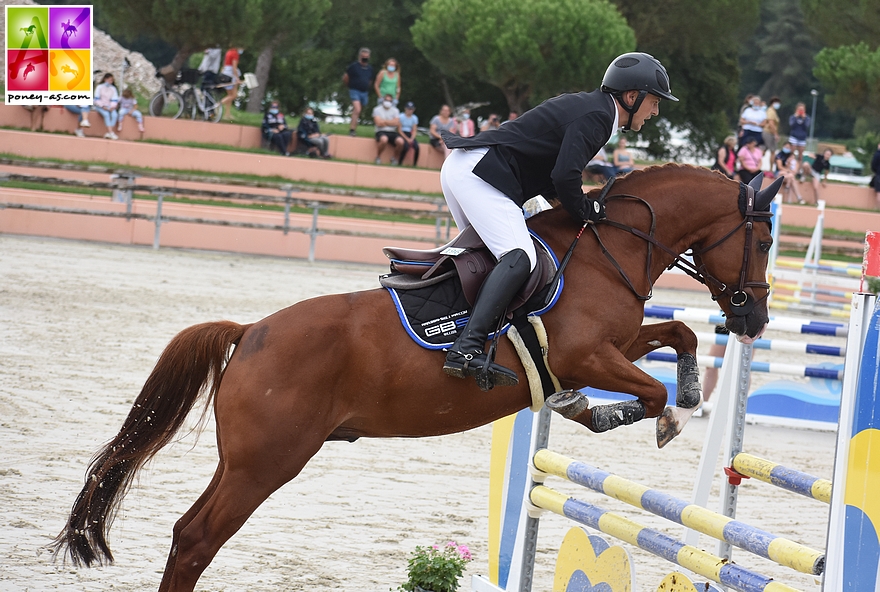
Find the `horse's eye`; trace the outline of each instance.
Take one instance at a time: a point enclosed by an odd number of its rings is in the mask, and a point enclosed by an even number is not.
[[[770,242],[764,241],[766,242],[761,242],[759,243],[759,247],[760,251],[764,253],[768,253],[770,251],[772,243]]]

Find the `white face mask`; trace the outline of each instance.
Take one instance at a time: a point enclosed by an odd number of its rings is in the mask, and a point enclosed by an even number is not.
[[[391,108],[393,104],[393,102],[389,100],[385,100],[384,102],[383,100],[383,106],[387,109]]]
[[[781,106],[781,104],[777,102],[775,103],[773,103],[772,106],[773,108],[778,110]]]
[[[464,120],[468,120],[470,118],[470,114],[466,113],[462,115],[462,119]]]
[[[396,66],[392,65],[390,65],[387,67],[387,71],[390,72],[395,72],[396,70]]]

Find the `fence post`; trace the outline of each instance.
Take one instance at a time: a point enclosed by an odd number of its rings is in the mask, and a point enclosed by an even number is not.
[[[291,196],[293,189],[291,185],[287,184],[281,186],[281,189],[285,190],[286,192],[284,212],[283,235],[287,235],[289,231],[290,210],[291,200]]]
[[[310,263],[314,263],[315,259],[315,255],[316,239],[320,233],[318,230],[318,218],[320,206],[319,202],[313,202],[310,204],[313,209],[312,223],[309,231],[310,241],[308,260]]]
[[[157,192],[157,206],[155,220],[155,229],[153,245],[153,250],[158,250],[160,243],[161,214],[162,210],[163,198],[169,194],[162,192]]]
[[[125,172],[110,175],[110,179],[111,183],[115,181],[114,187],[111,198],[113,202],[126,203],[126,217],[130,218],[132,208],[133,192],[132,187],[135,183],[137,176],[131,173]]]

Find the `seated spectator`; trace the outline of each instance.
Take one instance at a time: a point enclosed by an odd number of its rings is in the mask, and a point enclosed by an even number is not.
[[[600,148],[596,155],[588,163],[586,169],[591,173],[601,175],[606,182],[617,175],[617,169],[612,163],[608,162],[606,153],[604,148]]]
[[[747,139],[745,145],[742,146],[737,153],[737,161],[739,165],[738,174],[742,183],[748,183],[755,177],[762,173],[762,152],[758,146],[758,140],[754,135],[750,135]]]
[[[871,170],[874,174],[870,184],[873,188],[875,192],[877,210],[880,209],[880,145],[879,143],[877,149],[872,157],[870,165]]]
[[[761,108],[762,101],[759,96],[755,95],[750,100],[749,106],[742,111],[739,122],[742,129],[742,135],[740,136],[739,147],[745,146],[749,138],[756,138],[756,146],[762,146],[764,141],[763,136],[763,131],[766,120],[766,110]]]
[[[399,120],[400,112],[394,105],[394,96],[387,93],[383,98],[382,103],[374,108],[372,114],[375,126],[377,149],[376,164],[381,164],[381,154],[390,146],[392,150],[391,165],[398,164],[399,155],[404,145],[404,140],[398,133]]]
[[[457,123],[459,130],[459,136],[466,138],[473,137],[476,133],[474,121],[471,118],[469,109],[465,108],[460,114]]]
[[[613,151],[613,165],[615,166],[617,175],[625,174],[634,170],[634,158],[631,152],[628,151],[627,146],[627,141],[625,138],[621,137],[618,142],[618,148]]]
[[[74,105],[65,105],[64,108],[78,116],[78,126],[73,133],[78,137],[84,137],[83,127],[90,127],[90,123],[88,119],[88,115],[90,111],[90,107],[87,105],[82,107]]]
[[[446,104],[442,105],[439,113],[430,120],[429,135],[429,142],[434,148],[443,153],[444,159],[450,154],[451,150],[447,148],[440,134],[441,130],[445,130],[450,133],[457,134],[458,130],[455,119],[451,115],[451,108]]]
[[[736,137],[731,135],[724,139],[724,143],[719,149],[716,155],[716,160],[711,169],[720,172],[732,180],[736,173],[735,169],[736,163]]]
[[[817,155],[811,163],[804,162],[802,168],[804,175],[810,174],[814,195],[814,203],[817,203],[819,198],[819,190],[820,180],[823,187],[826,187],[827,176],[830,170],[830,159],[833,154],[832,150],[826,148],[821,155]]]
[[[126,115],[130,115],[137,121],[139,132],[144,133],[143,115],[137,108],[137,101],[130,88],[126,88],[122,93],[122,97],[119,102],[119,107],[118,126],[117,131],[122,132],[123,126],[123,120]]]
[[[42,131],[43,123],[43,119],[46,111],[48,111],[48,107],[41,105],[23,105],[24,109],[30,112],[30,131]]]
[[[797,160],[792,151],[792,147],[790,142],[786,141],[780,151],[775,157],[775,167],[776,177],[782,176],[785,179],[783,185],[783,201],[786,203],[794,203],[794,199],[790,199],[792,192],[797,196],[797,203],[801,204],[805,203],[800,194],[797,185],[796,174],[798,166]]]
[[[310,156],[314,158],[319,156],[326,159],[332,158],[328,153],[329,147],[329,138],[320,132],[320,128],[313,111],[312,107],[307,107],[300,121],[297,131],[297,138],[303,145],[308,147],[307,151]]]
[[[119,96],[118,91],[114,84],[114,76],[110,73],[105,73],[102,79],[102,83],[95,88],[94,99],[94,105],[95,109],[103,118],[107,131],[104,136],[104,138],[115,140],[119,138],[114,132],[118,116],[117,108],[119,100]]]
[[[290,156],[289,147],[293,137],[293,132],[287,127],[284,114],[280,112],[279,103],[276,101],[272,101],[264,116],[262,124],[262,132],[265,139],[269,141],[270,146],[275,146],[281,155]]]
[[[405,104],[404,113],[399,117],[398,132],[404,142],[399,161],[402,167],[406,155],[411,147],[413,151],[413,166],[417,166],[420,148],[416,136],[417,136],[419,119],[415,113],[415,106],[411,101]]]
[[[484,121],[480,127],[480,131],[487,131],[493,129],[498,129],[500,126],[500,119],[498,115],[494,113],[489,115],[488,119]]]

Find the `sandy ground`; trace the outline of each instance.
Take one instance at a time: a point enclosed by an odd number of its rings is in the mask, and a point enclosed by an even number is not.
[[[191,434],[158,455],[129,494],[109,538],[117,562],[111,567],[78,570],[54,561],[43,548],[62,528],[91,456],[119,427],[158,355],[173,335],[189,325],[219,318],[250,323],[298,300],[323,294],[376,287],[380,267],[301,262],[263,257],[94,244],[0,235],[0,590],[151,590],[159,585],[174,522],[205,488],[217,462],[212,421],[197,442]],[[487,572],[487,503],[490,427],[461,434],[420,440],[378,440],[327,444],[297,479],[274,494],[222,550],[200,580],[198,591],[389,590],[404,581],[406,558],[414,547],[454,539],[471,547],[475,556],[461,589],[470,590],[470,574]],[[650,422],[595,436],[576,425],[555,417],[551,435],[551,448],[643,483],[689,499],[707,421],[696,418],[673,444],[659,452],[653,444]],[[746,483],[741,492],[738,517],[816,548],[824,548],[826,509],[823,505],[759,483]],[[745,433],[748,451],[830,478],[834,434],[752,426]],[[556,550],[570,523],[550,514],[542,521],[535,590],[550,590]],[[679,536],[682,529],[556,480],[547,483]],[[804,590],[818,590],[813,580],[740,551],[735,560]],[[640,590],[653,590],[672,565],[635,550]],[[657,291],[653,302],[711,307],[706,296]],[[714,544],[703,538],[707,550],[714,552]]]

